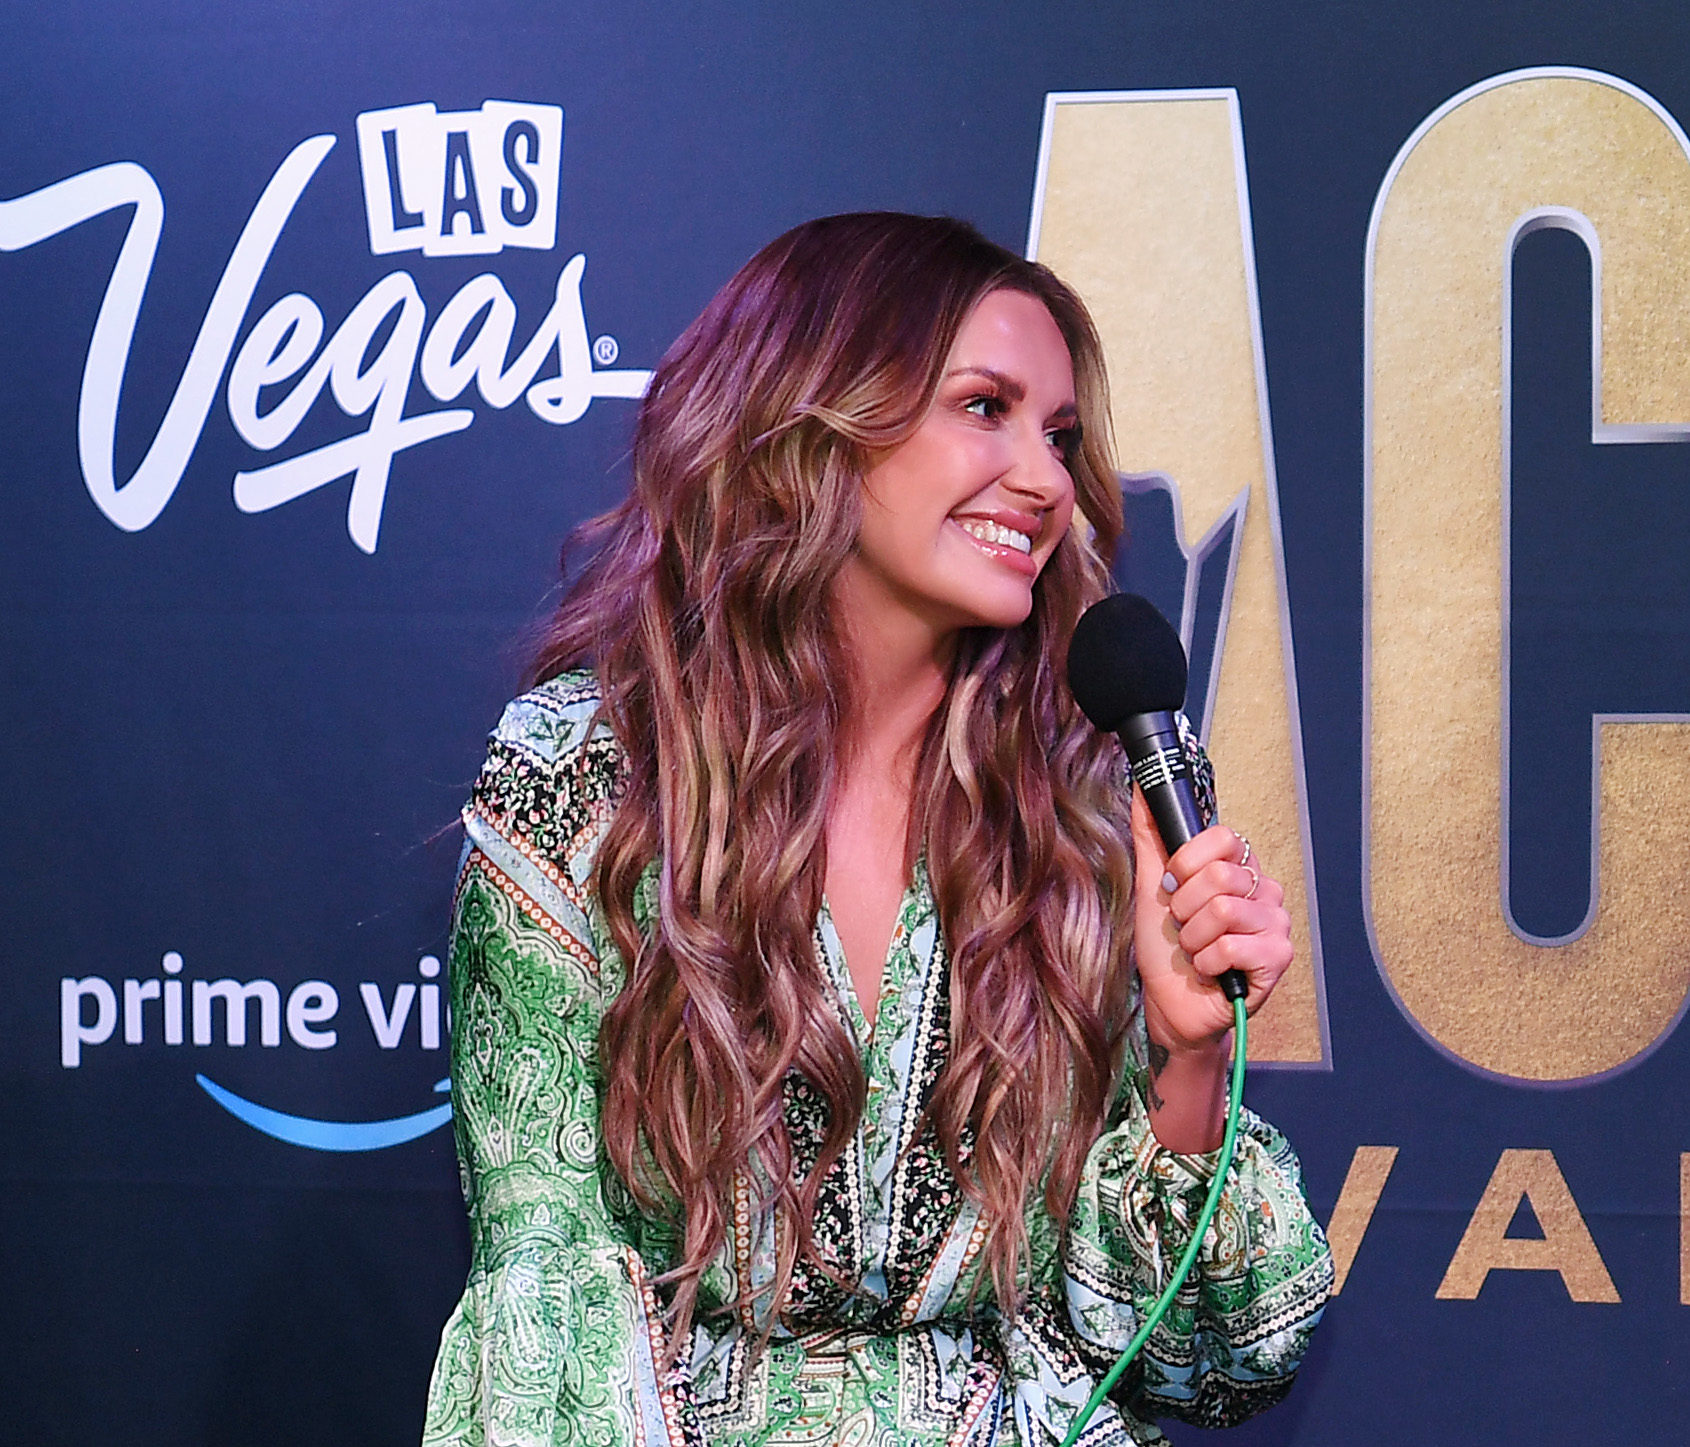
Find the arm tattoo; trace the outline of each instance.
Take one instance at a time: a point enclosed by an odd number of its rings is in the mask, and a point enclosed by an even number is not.
[[[1149,1074],[1147,1082],[1147,1093],[1148,1101],[1152,1108],[1159,1111],[1164,1108],[1165,1102],[1156,1089],[1156,1080],[1170,1059],[1168,1048],[1151,1039],[1148,1043],[1148,1058]]]

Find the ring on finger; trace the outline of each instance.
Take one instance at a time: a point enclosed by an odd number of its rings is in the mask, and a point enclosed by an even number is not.
[[[1261,877],[1259,870],[1250,862],[1252,852],[1249,840],[1240,834],[1240,839],[1243,844],[1243,851],[1238,865],[1247,870],[1252,880],[1251,886],[1244,899],[1254,899],[1259,888]]]

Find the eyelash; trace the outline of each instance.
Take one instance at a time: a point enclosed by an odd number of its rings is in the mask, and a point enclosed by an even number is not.
[[[1066,463],[1071,463],[1078,452],[1082,436],[1082,425],[1077,421],[1064,426],[1047,430],[1046,437],[1051,446]],[[964,410],[988,420],[994,420],[1008,411],[1008,405],[1002,397],[992,393],[986,393],[969,398],[964,404]],[[976,407],[983,407],[985,411],[975,412]]]
[[[1052,429],[1047,433],[1047,438],[1066,464],[1072,465],[1078,454],[1083,434],[1082,425],[1077,421],[1063,427]]]

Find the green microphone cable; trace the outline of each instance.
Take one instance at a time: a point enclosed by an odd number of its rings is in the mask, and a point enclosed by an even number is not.
[[[1235,1037],[1228,1110],[1224,1136],[1212,1183],[1188,1245],[1170,1281],[1119,1359],[1096,1387],[1063,1440],[1062,1447],[1073,1447],[1096,1409],[1121,1378],[1161,1320],[1190,1273],[1216,1210],[1233,1159],[1241,1109],[1246,1058],[1246,1012],[1243,998],[1232,996]]]
[[[1122,592],[1102,598],[1080,617],[1070,641],[1066,672],[1076,702],[1093,726],[1118,735],[1125,752],[1133,782],[1148,808],[1164,846],[1171,855],[1211,824],[1213,809],[1200,806],[1193,777],[1188,728],[1178,713],[1187,691],[1188,663],[1179,633],[1146,597]],[[1189,1275],[1217,1206],[1233,1157],[1241,1105],[1246,1052],[1246,977],[1238,969],[1223,971],[1216,983],[1233,1006],[1235,1043],[1227,1124],[1215,1175],[1192,1237],[1169,1283],[1115,1365],[1099,1383],[1065,1437],[1061,1447],[1073,1447],[1093,1413],[1139,1353]],[[1241,864],[1248,867],[1249,847],[1246,841]]]

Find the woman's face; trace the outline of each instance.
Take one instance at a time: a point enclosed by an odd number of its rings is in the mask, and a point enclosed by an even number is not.
[[[1014,627],[1025,621],[1031,611],[1033,583],[1071,523],[1075,489],[1064,458],[1077,423],[1072,362],[1065,340],[1043,302],[1025,293],[1008,289],[991,292],[973,308],[955,339],[931,410],[908,440],[877,460],[865,476],[861,530],[843,582],[852,608],[891,612],[930,627],[937,643],[965,626]]]

